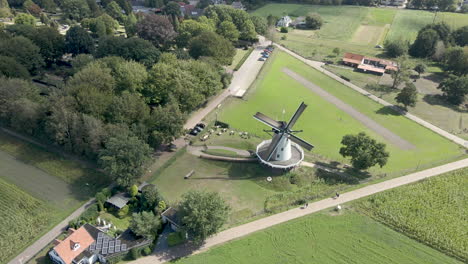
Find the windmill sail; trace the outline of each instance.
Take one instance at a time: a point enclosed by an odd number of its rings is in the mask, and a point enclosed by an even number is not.
[[[302,139],[294,135],[290,134],[289,137],[290,140],[294,142],[303,147],[309,151],[313,149],[314,147],[314,146]]]
[[[299,106],[297,110],[289,122],[286,128],[287,129],[292,129],[292,128],[304,111],[307,106],[303,101],[300,106]]]
[[[281,129],[282,123],[271,118],[259,112],[257,112],[254,116],[254,118],[267,125],[279,131]]]

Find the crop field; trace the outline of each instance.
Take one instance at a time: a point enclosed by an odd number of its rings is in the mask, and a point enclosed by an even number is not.
[[[318,60],[328,60],[333,59],[332,50],[337,47],[343,52],[353,52],[373,56],[383,51],[374,47],[377,44],[383,44],[386,39],[404,38],[410,41],[414,40],[419,29],[429,23],[443,21],[447,23],[454,29],[468,24],[468,14],[438,13],[434,20],[435,13],[427,11],[409,10],[400,9],[351,6],[321,6],[294,4],[275,4],[266,5],[254,11],[253,14],[266,17],[270,14],[280,17],[286,14],[292,17],[304,16],[311,11],[320,14],[324,20],[324,24],[320,30],[302,30],[292,29],[286,34],[279,34],[279,36],[286,35],[286,39],[278,41],[283,45],[306,57]]]
[[[9,243],[6,245],[0,244],[4,250],[0,254],[0,263],[4,263],[17,254],[49,229],[67,216],[92,196],[98,188],[102,188],[108,181],[106,177],[89,168],[84,167],[76,162],[68,160],[58,155],[35,146],[18,140],[4,133],[0,133],[0,207],[7,207],[12,209],[0,211],[0,229],[7,228],[8,230],[0,230],[0,236],[6,235],[7,239],[1,236],[0,243]]]
[[[468,169],[464,169],[428,179],[424,181],[401,187],[371,196],[358,202],[358,208],[366,214],[416,239],[457,257],[464,261],[468,261],[468,223],[466,215],[468,208]]]
[[[1,221],[0,230],[0,246],[2,249],[0,252],[0,263],[6,263],[8,259],[18,253],[18,249],[26,245],[30,241],[37,237],[37,234],[46,231],[53,219],[51,216],[55,211],[44,202],[19,189],[15,185],[8,183],[0,178],[0,192],[1,196],[0,205],[0,217]]]
[[[268,138],[268,134],[261,132],[267,127],[250,117],[258,111],[280,120],[288,120],[302,100],[309,105],[294,129],[305,131],[298,135],[316,146],[312,153],[321,157],[345,163],[349,163],[339,155],[340,141],[345,134],[355,134],[364,131],[377,140],[387,144],[387,149],[391,154],[387,165],[381,169],[377,167],[370,170],[371,174],[389,174],[395,176],[441,164],[464,156],[462,149],[449,141],[371,100],[286,54],[278,51],[266,64],[256,82],[243,100],[239,99],[232,100],[221,108],[218,115],[218,119],[229,124],[234,128],[241,131],[245,131],[263,138]],[[283,71],[286,67],[322,88],[332,95],[351,106],[361,113],[413,145],[414,149],[403,149],[387,141],[379,134],[369,129],[352,117],[290,77]],[[283,108],[285,112],[283,117]]]
[[[238,264],[247,263],[265,264],[298,263],[418,263],[461,263],[429,247],[407,237],[365,216],[360,215],[355,212],[346,210],[339,214],[331,212],[323,212],[301,218],[260,231],[235,241],[213,248],[206,252],[176,261],[177,264],[199,264],[223,263],[227,264],[234,263]]]

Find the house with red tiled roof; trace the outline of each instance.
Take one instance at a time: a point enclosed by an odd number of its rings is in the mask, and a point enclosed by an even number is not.
[[[49,252],[49,256],[54,263],[59,264],[92,264],[98,261],[101,263],[106,263],[108,259],[128,253],[130,249],[137,247],[142,247],[150,244],[152,240],[148,240],[142,237],[137,237],[128,229],[116,238],[111,237],[102,230],[90,224],[86,224],[76,230],[69,227],[69,236],[63,240],[54,240],[55,247]]]
[[[374,73],[382,76],[385,72],[394,71],[398,70],[398,67],[396,63],[392,61],[373,57],[369,57],[362,55],[351,53],[345,53],[342,60],[344,64],[350,66],[354,67],[363,72],[369,72]]]

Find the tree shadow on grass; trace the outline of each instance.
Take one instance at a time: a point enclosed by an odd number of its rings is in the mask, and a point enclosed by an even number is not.
[[[450,109],[457,112],[462,113],[468,113],[468,110],[464,109],[460,109],[459,107],[454,105],[447,102],[443,95],[433,94],[428,94],[423,97],[423,99],[424,101],[429,104],[432,105],[442,106]]]
[[[332,185],[342,183],[353,185],[355,184],[359,184],[361,180],[363,180],[371,177],[371,175],[367,172],[356,171],[356,170],[352,168],[349,168],[339,172],[334,172],[328,171],[321,169],[317,170],[316,175],[318,178],[322,179],[326,183]]]
[[[397,106],[384,106],[382,107],[376,111],[377,114],[386,115],[398,116],[402,115],[402,112],[400,111],[405,111]]]

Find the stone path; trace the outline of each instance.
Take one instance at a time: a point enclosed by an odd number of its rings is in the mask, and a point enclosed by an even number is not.
[[[338,76],[322,68],[323,63],[306,59],[292,51],[284,47],[277,44],[273,44],[281,50],[287,53],[328,76],[362,94],[380,104],[387,107],[391,108],[407,118],[421,125],[446,138],[457,144],[462,146],[468,149],[468,141],[454,135],[434,125],[414,115],[406,112],[399,108],[355,85],[349,82],[342,79]]]
[[[184,245],[168,249],[162,252],[156,252],[152,255],[128,263],[137,264],[156,264],[168,262],[174,259],[200,253],[210,248],[224,243],[270,227],[329,208],[339,205],[377,193],[407,184],[413,183],[424,179],[462,168],[468,167],[468,158],[433,168],[374,184],[349,192],[340,194],[340,197],[336,199],[332,198],[325,199],[312,203],[306,208],[297,208],[293,209],[257,220],[246,224],[229,229],[223,231],[206,240],[204,245],[197,248],[191,245]]]
[[[342,101],[315,84],[304,78],[300,75],[290,70],[291,69],[284,68],[282,71],[295,80],[302,84],[302,85],[318,95],[327,101],[335,105],[339,109],[347,113],[355,119],[362,123],[365,126],[380,135],[392,144],[397,146],[402,149],[406,150],[415,148],[415,146],[409,142],[403,139],[394,133],[360,112],[351,106]]]

